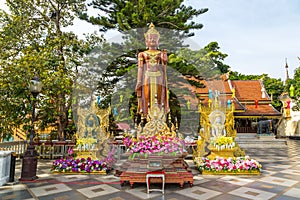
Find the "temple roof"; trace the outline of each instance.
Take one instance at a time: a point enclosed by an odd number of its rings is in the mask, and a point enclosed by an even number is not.
[[[270,98],[265,91],[265,98],[262,98],[262,90],[264,86],[263,85],[261,81],[257,80],[233,80],[235,81],[231,81],[232,87],[235,88],[235,95],[237,99],[241,102],[246,101],[250,101],[248,100],[254,101],[256,98],[258,101],[265,100],[270,100]]]
[[[186,79],[196,81],[206,86],[202,88],[191,86],[189,87],[193,90],[200,96],[199,99],[203,105],[208,105],[208,91],[210,88],[213,92],[217,89],[223,95],[220,97],[223,102],[227,102],[229,100],[234,104],[235,108],[235,116],[238,117],[274,117],[280,117],[282,114],[274,108],[271,104],[271,99],[265,90],[262,81],[258,80],[233,80],[231,81],[226,78],[226,76],[222,76],[222,78],[217,80],[199,80],[193,77],[186,78]],[[236,89],[235,90],[235,97],[232,97],[232,88]],[[255,102],[256,98],[258,101],[258,105],[256,108]],[[264,96],[263,98],[262,92],[264,92]],[[196,103],[194,99],[192,103]]]

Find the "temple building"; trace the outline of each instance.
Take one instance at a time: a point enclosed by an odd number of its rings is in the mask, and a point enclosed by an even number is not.
[[[221,79],[213,80],[200,80],[193,77],[187,78],[195,81],[199,81],[206,87],[198,88],[200,87],[191,86],[197,95],[199,103],[205,106],[210,106],[210,100],[209,93],[218,91],[220,94],[221,102],[223,102],[223,108],[229,109],[230,106],[234,105],[234,109],[235,127],[238,133],[257,133],[257,127],[258,121],[262,120],[271,119],[274,121],[273,125],[282,117],[282,113],[276,110],[271,104],[272,99],[267,93],[261,80],[229,80],[227,74],[221,75]],[[185,95],[184,99],[189,102],[196,101],[192,99]],[[276,131],[272,126],[272,132]]]

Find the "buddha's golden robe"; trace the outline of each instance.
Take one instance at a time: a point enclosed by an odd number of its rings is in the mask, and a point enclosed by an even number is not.
[[[166,75],[167,55],[165,51],[155,50],[147,50],[138,54],[138,77],[136,89],[138,101],[138,112],[143,113],[144,116],[147,116],[149,108],[153,107],[157,102],[157,106],[161,109],[164,109],[165,113],[167,113],[169,109],[168,99],[167,80]]]

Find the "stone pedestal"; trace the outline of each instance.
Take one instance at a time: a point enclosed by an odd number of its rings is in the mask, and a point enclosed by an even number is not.
[[[37,152],[34,148],[34,146],[32,147],[28,147],[28,148],[24,155],[22,162],[22,168],[20,181],[32,181],[37,179],[38,177],[36,176],[37,166]]]

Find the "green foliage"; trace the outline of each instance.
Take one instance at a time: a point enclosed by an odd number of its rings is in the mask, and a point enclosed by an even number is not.
[[[295,104],[292,108],[292,110],[296,111],[300,111],[300,86],[299,88],[300,82],[300,67],[299,67],[295,70],[293,79],[291,79],[287,80],[285,87],[285,91],[290,93],[290,88],[292,84],[294,87],[294,96],[290,96],[293,100]]]
[[[229,79],[232,80],[259,80],[266,76],[268,76],[267,74],[257,75],[248,75],[242,74],[238,72],[231,71],[230,74]]]
[[[170,55],[169,63],[173,66],[173,68],[177,70],[184,75],[199,76],[199,75],[206,78],[211,78],[216,77],[224,73],[228,72],[229,66],[223,63],[223,62],[227,55],[219,51],[220,47],[219,47],[217,42],[211,42],[206,46],[202,49],[196,50],[192,50],[188,48],[183,48],[179,50],[177,55],[174,54]]]
[[[152,22],[157,26],[166,28],[171,29],[182,30],[186,36],[191,36],[190,30],[194,29],[198,29],[202,28],[202,24],[195,23],[192,19],[208,11],[208,8],[197,10],[188,5],[188,7],[182,4],[184,0],[166,0],[162,1],[134,0],[127,1],[119,0],[93,0],[90,5],[102,12],[106,15],[96,16],[89,16],[83,12],[81,16],[82,18],[87,20],[93,24],[100,25],[100,29],[104,31],[111,29],[115,29],[121,32],[133,29],[146,27]]]
[[[271,78],[267,76],[265,76],[264,80],[263,78],[263,83],[268,94],[272,96],[272,105],[279,111],[281,111],[282,104],[280,100],[279,101],[279,96],[281,95],[284,90],[284,87],[283,82],[281,79]]]
[[[199,70],[192,64],[188,63],[184,55],[181,55],[181,53],[178,54],[171,54],[169,57],[169,66],[176,70],[183,75],[190,75],[192,76],[199,75]]]
[[[44,85],[41,95],[37,98],[37,126],[44,128],[50,125],[57,125],[59,135],[62,139],[62,134],[68,124],[68,112],[71,107],[72,101],[72,93],[73,87],[76,83],[78,67],[82,62],[82,57],[89,52],[94,44],[99,42],[98,38],[92,35],[87,37],[85,40],[80,40],[73,32],[63,32],[62,29],[71,25],[78,12],[84,12],[86,9],[84,0],[64,2],[51,0],[10,0],[6,2],[11,12],[9,14],[0,9],[0,24],[2,24],[0,32],[0,63],[1,69],[0,92],[3,99],[0,104],[1,116],[5,116],[6,121],[2,120],[0,125],[2,130],[1,134],[10,134],[12,129],[22,124],[25,127],[30,127],[31,108],[30,104],[33,100],[27,86],[34,73],[38,74]]]
[[[220,48],[217,42],[211,42],[206,46],[205,45],[204,49],[206,53],[205,57],[208,57],[213,62],[214,68],[217,68],[222,74],[227,73],[230,67],[227,65],[221,62],[225,61],[224,60],[228,55],[223,53],[219,51]]]

